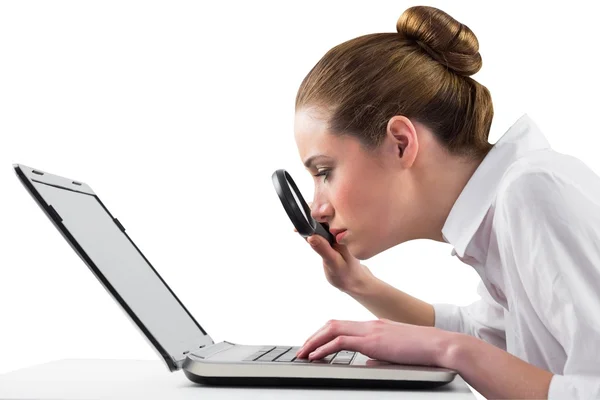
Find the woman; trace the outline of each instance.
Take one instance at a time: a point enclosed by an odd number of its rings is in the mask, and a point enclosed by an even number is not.
[[[380,319],[366,322],[331,321],[310,337],[297,354],[315,360],[342,349],[357,351],[375,359],[398,363],[436,365],[457,370],[466,381],[487,398],[600,398],[600,178],[578,159],[553,151],[541,131],[525,114],[492,146],[487,139],[494,111],[489,90],[468,76],[477,72],[482,64],[476,37],[470,29],[442,11],[431,7],[412,7],[398,19],[397,32],[361,36],[332,48],[314,67],[301,84],[296,101],[295,139],[303,162],[314,177],[315,193],[311,208],[314,219],[328,224],[337,241],[333,246],[317,234],[307,240],[322,258],[328,282],[355,298]],[[474,267],[483,280],[478,291],[483,299],[465,307],[426,303],[379,281],[360,261],[412,239],[429,239],[452,244],[454,256]]]

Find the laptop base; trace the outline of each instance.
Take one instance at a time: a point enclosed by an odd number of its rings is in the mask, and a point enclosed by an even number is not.
[[[306,387],[321,388],[325,387],[336,388],[355,388],[370,389],[379,388],[413,390],[427,390],[439,387],[447,384],[450,382],[391,380],[367,380],[357,379],[295,378],[283,377],[279,378],[263,377],[205,377],[196,375],[184,369],[185,376],[191,381],[195,383],[212,386],[273,387],[293,387],[297,388]]]

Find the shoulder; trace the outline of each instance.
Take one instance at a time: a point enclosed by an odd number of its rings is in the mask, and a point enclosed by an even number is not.
[[[512,270],[529,293],[538,293],[534,287],[539,284],[548,289],[557,287],[557,279],[564,283],[564,268],[571,274],[582,274],[597,267],[600,256],[600,248],[595,245],[600,242],[600,178],[579,160],[573,157],[561,155],[545,158],[539,154],[540,159],[530,158],[519,160],[506,171],[498,187],[493,220],[493,229],[499,250],[508,269]]]
[[[507,170],[498,187],[493,214],[493,229],[499,247],[508,259],[512,259],[519,264],[528,264],[535,261],[547,260],[545,271],[551,275],[548,269],[553,270],[557,268],[556,262],[577,257],[600,260],[600,256],[594,248],[595,244],[600,242],[600,178],[582,162],[574,157],[556,154],[548,157],[541,155],[519,160]],[[577,262],[582,268],[585,263]],[[546,258],[552,254],[551,260]]]
[[[563,306],[552,299],[586,298],[595,300],[600,289],[600,220],[600,177],[574,156],[556,155],[545,158],[541,155],[519,160],[507,170],[498,187],[493,223],[493,230],[504,267],[515,286],[521,285],[540,315],[544,315],[550,326],[558,309]],[[555,325],[554,335],[558,335],[561,328]]]
[[[497,188],[495,203],[497,213],[505,218],[520,218],[527,217],[534,218],[538,223],[547,220],[557,221],[580,216],[587,216],[589,212],[600,212],[600,177],[596,174],[585,164],[577,158],[556,152],[552,150],[543,150],[519,159],[507,169]]]

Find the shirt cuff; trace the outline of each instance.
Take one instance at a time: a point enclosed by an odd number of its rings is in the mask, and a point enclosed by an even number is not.
[[[461,322],[460,315],[459,306],[451,304],[432,304],[434,311],[435,315],[434,320],[434,327],[448,331],[463,333],[461,330],[462,320]]]

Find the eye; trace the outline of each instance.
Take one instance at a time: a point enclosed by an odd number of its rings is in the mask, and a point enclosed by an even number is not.
[[[321,169],[323,170],[319,170],[317,174],[314,175],[315,177],[324,176],[324,181],[326,181],[329,176],[330,172],[330,170],[328,169]]]

